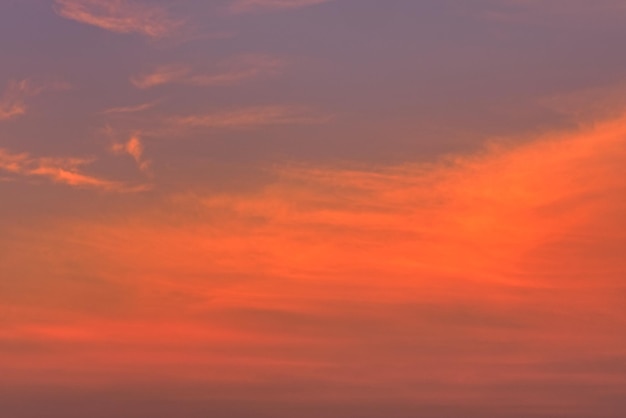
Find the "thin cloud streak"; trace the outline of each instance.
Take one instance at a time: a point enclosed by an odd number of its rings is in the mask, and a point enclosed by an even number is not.
[[[124,106],[111,108],[107,109],[102,112],[104,114],[119,114],[136,113],[151,109],[155,107],[161,103],[159,99],[158,101],[154,101],[140,104],[133,106]]]
[[[97,27],[117,33],[125,34],[136,33],[152,38],[160,38],[172,35],[184,22],[172,18],[164,8],[152,3],[135,0],[56,0],[55,10],[61,17]]]
[[[141,75],[131,78],[131,83],[138,88],[144,89],[166,84],[174,83],[186,78],[191,71],[191,69],[185,66],[179,65],[166,65],[164,66],[160,66],[150,73]]]
[[[210,113],[176,117],[172,118],[171,122],[173,126],[188,128],[210,128],[233,129],[248,129],[268,126],[322,124],[331,120],[330,116],[317,113],[309,108],[298,106],[285,106],[276,105],[272,106],[263,106],[253,107],[229,111],[221,111]]]
[[[258,54],[246,54],[223,61],[218,66],[217,71],[206,73],[193,71],[190,67],[181,65],[173,65],[161,66],[149,73],[133,77],[130,82],[138,88],[145,89],[172,83],[206,87],[235,85],[248,80],[280,74],[285,64],[283,60],[268,55]]]
[[[93,162],[91,159],[71,158],[39,158],[33,157],[27,153],[16,154],[4,149],[0,148],[0,170],[13,175],[28,178],[42,178],[47,179],[53,182],[79,188],[99,189],[109,191],[127,192],[144,190],[146,186],[131,186],[97,177],[86,174],[81,171],[82,167]]]
[[[285,10],[302,8],[326,3],[335,0],[235,0],[231,3],[230,8],[231,12],[236,13],[242,13],[266,10]]]

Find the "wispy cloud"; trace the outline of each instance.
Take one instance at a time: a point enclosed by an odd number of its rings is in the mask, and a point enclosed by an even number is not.
[[[211,72],[204,72],[194,71],[191,67],[180,65],[174,65],[162,66],[149,73],[134,77],[130,80],[136,87],[144,89],[166,84],[175,83],[199,86],[224,86],[237,84],[252,79],[264,76],[272,76],[280,73],[285,64],[284,60],[272,56],[261,54],[245,54],[225,60],[218,64],[216,69]]]
[[[186,78],[192,70],[189,67],[180,65],[167,65],[156,68],[154,71],[131,78],[131,82],[138,88],[148,88],[161,85],[177,82]]]
[[[112,147],[112,151],[118,154],[126,154],[132,157],[141,171],[145,172],[149,169],[150,161],[144,159],[144,146],[139,136],[134,134],[127,142],[121,143],[115,143]]]
[[[171,17],[165,8],[150,2],[145,2],[138,0],[56,0],[56,10],[59,15],[66,18],[114,32],[123,34],[136,33],[153,38],[160,38],[173,34],[177,28],[181,26],[182,22]]]
[[[38,84],[27,79],[16,81],[10,81],[7,86],[4,92],[0,97],[0,121],[16,118],[25,114],[27,110],[27,106],[26,102],[28,98],[36,96],[47,90],[58,90],[68,88],[68,84],[59,82]]]
[[[154,101],[150,102],[144,103],[138,105],[130,106],[125,106],[110,108],[103,111],[102,113],[107,114],[119,114],[136,113],[151,109],[158,105],[162,101]]]
[[[322,114],[305,107],[299,106],[259,106],[235,110],[176,117],[171,119],[172,123],[177,126],[192,128],[228,128],[232,129],[241,128],[245,129],[275,125],[283,125],[318,124],[325,123],[331,120],[331,116]]]
[[[29,85],[28,81],[24,80],[17,82],[10,82],[4,93],[0,98],[0,120],[5,120],[14,118],[23,115],[26,111],[25,99],[32,94],[32,90]]]
[[[302,8],[329,2],[334,0],[233,0],[230,6],[230,10],[235,13],[240,13],[264,10],[278,10]]]
[[[88,188],[122,192],[143,190],[144,186],[129,186],[122,183],[112,181],[86,174],[81,169],[94,161],[90,159],[76,158],[49,158],[33,157],[27,153],[12,153],[5,149],[0,148],[0,170],[9,174],[29,178],[42,178],[47,179],[55,183],[64,184],[79,188]]]

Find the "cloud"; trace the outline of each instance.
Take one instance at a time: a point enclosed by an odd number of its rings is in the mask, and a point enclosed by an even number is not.
[[[0,98],[0,120],[6,120],[15,118],[23,115],[26,111],[25,99],[35,93],[27,80],[23,80],[21,81],[13,81],[9,83],[4,93]]]
[[[132,106],[126,106],[110,108],[102,112],[105,114],[117,114],[136,113],[151,109],[158,105],[161,101],[153,101],[151,102],[143,103],[138,105]]]
[[[325,123],[330,120],[330,116],[317,113],[305,107],[295,106],[259,106],[229,111],[224,111],[202,114],[176,117],[171,120],[173,125],[188,128],[212,128],[235,129],[246,129],[276,125],[285,125],[316,124]]]
[[[213,196],[203,200],[210,208],[246,220],[285,229],[274,245],[267,243],[262,248],[276,250],[268,264],[280,268],[292,268],[311,277],[322,276],[329,277],[329,270],[341,275],[352,270],[356,259],[360,268],[373,274],[379,270],[386,277],[411,277],[428,274],[472,277],[519,286],[552,286],[543,276],[534,281],[532,273],[525,276],[519,269],[528,255],[550,242],[566,239],[574,230],[602,222],[597,219],[600,212],[620,207],[626,200],[618,196],[626,186],[623,163],[626,159],[626,117],[578,132],[539,139],[522,146],[491,145],[483,154],[450,158],[435,165],[407,165],[371,170],[320,168],[286,168],[280,172],[280,182],[266,188],[256,196]],[[318,245],[297,248],[297,240]],[[339,250],[343,257],[335,257]],[[377,254],[369,259],[366,254]]]
[[[29,178],[44,178],[56,183],[64,184],[79,188],[99,189],[109,191],[137,191],[143,189],[143,186],[133,187],[86,174],[81,171],[81,167],[90,164],[93,160],[76,158],[35,158],[26,153],[16,154],[4,149],[0,148],[0,170],[12,175]]]
[[[153,3],[143,2],[136,0],[56,0],[56,10],[59,15],[65,18],[114,32],[123,34],[136,33],[153,38],[161,38],[172,34],[182,25],[182,21],[173,19],[164,8]]]
[[[245,54],[223,61],[218,65],[216,71],[204,73],[200,72],[194,72],[191,68],[181,65],[171,65],[158,67],[152,72],[134,77],[130,80],[136,87],[144,89],[166,84],[175,83],[196,86],[229,86],[260,77],[276,75],[280,73],[285,64],[281,59],[267,55],[259,54]]]
[[[230,6],[230,10],[235,13],[242,13],[263,10],[282,10],[302,8],[329,2],[333,0],[233,0]]]
[[[161,66],[155,69],[153,72],[134,77],[130,80],[137,88],[148,88],[180,81],[186,77],[191,71],[188,67],[177,65],[170,65],[166,66]]]
[[[150,165],[150,161],[144,159],[143,152],[144,154],[144,147],[138,135],[133,135],[127,142],[123,143],[115,143],[112,148],[113,152],[120,154],[126,154],[132,157],[141,171],[145,172],[149,169]]]
[[[623,295],[626,193],[626,116],[573,130],[489,145],[476,154],[451,156],[437,162],[370,167],[283,165],[267,183],[240,192],[184,193],[100,218],[62,219],[24,231],[7,230],[0,238],[0,272],[21,279],[1,283],[0,316],[14,318],[0,333],[0,381],[75,387],[150,383],[167,389],[185,384],[220,398],[360,402],[375,399],[452,403],[463,409],[488,404],[492,411],[530,403],[533,413],[548,416],[555,404],[570,416],[581,416],[599,401],[591,388],[620,392],[624,386],[625,341]],[[138,149],[127,144],[125,153]]]
[[[65,89],[69,86],[65,83],[34,84],[31,80],[24,79],[19,81],[10,81],[0,99],[0,121],[12,119],[22,116],[26,113],[27,109],[26,100],[31,97],[37,96],[46,90],[52,90]]]
[[[362,403],[375,398],[422,405],[426,402],[453,404],[463,411],[482,406],[500,416],[529,404],[523,416],[549,416],[555,408],[569,416],[589,416],[588,411],[601,404],[592,388],[623,393],[626,340],[622,331],[626,315],[623,305],[626,232],[626,116],[571,130],[492,144],[473,154],[451,156],[435,162],[384,166],[308,165],[288,164],[273,168],[273,176],[256,187],[236,192],[183,192],[102,218],[58,219],[29,231],[9,229],[0,238],[0,272],[21,279],[1,284],[0,311],[13,314],[12,327],[0,330],[2,381],[82,388],[85,384],[118,387],[121,381],[162,385],[164,394],[183,383],[216,397],[307,402],[327,401]]]

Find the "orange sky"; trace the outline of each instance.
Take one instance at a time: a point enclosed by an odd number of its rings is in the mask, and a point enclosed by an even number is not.
[[[604,18],[605,29],[587,28],[599,43],[615,30],[617,2],[606,1],[591,9],[581,4],[498,1],[478,2],[475,10],[452,2],[416,4],[397,0],[388,9],[376,2],[270,0],[171,3],[122,0],[37,0],[0,6],[0,24],[10,16],[30,27],[5,26],[1,52],[12,64],[0,74],[0,290],[0,406],[11,418],[58,417],[319,417],[621,417],[626,407],[626,309],[624,305],[626,264],[626,105],[613,62],[594,74],[560,65],[561,77],[550,78],[556,62],[542,61],[552,48],[574,47],[544,26],[548,20],[566,34],[587,14]],[[455,74],[451,69],[468,47],[482,60]],[[434,19],[423,34],[403,19],[423,13]],[[517,68],[501,62],[512,46],[528,61]],[[442,27],[459,20],[447,41],[436,37]],[[583,45],[577,58],[582,63],[594,54]],[[365,34],[366,46],[351,46],[355,36]],[[499,38],[485,40],[484,26]],[[493,87],[476,87],[492,76]],[[521,33],[535,28],[537,39]]]

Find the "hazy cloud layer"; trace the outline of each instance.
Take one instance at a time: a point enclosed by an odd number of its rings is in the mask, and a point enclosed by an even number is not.
[[[621,297],[626,266],[620,252],[625,242],[626,178],[624,174],[626,117],[571,131],[546,135],[520,145],[491,145],[479,153],[448,158],[432,164],[406,164],[372,169],[290,165],[277,168],[275,180],[254,191],[208,195],[189,193],[175,194],[152,210],[141,209],[104,222],[72,221],[44,227],[36,235],[20,233],[13,238],[18,244],[1,263],[4,272],[18,272],[26,254],[37,262],[21,272],[25,284],[46,270],[49,291],[44,304],[34,305],[19,297],[21,283],[5,286],[0,306],[22,314],[0,337],[3,346],[65,347],[57,356],[5,349],[2,381],[55,385],[113,385],[120,381],[150,381],[163,389],[191,380],[217,398],[232,397],[306,403],[363,402],[385,399],[408,404],[445,403],[467,411],[489,404],[501,417],[523,403],[528,416],[544,416],[557,407],[569,417],[584,416],[596,402],[589,390],[599,386],[621,394],[626,383],[622,368],[612,366],[626,358],[624,335],[615,332],[626,320]],[[99,279],[78,285],[66,278],[81,271],[66,262],[79,257]],[[90,294],[107,295],[107,308],[78,303]],[[132,140],[124,148],[141,156]]]

